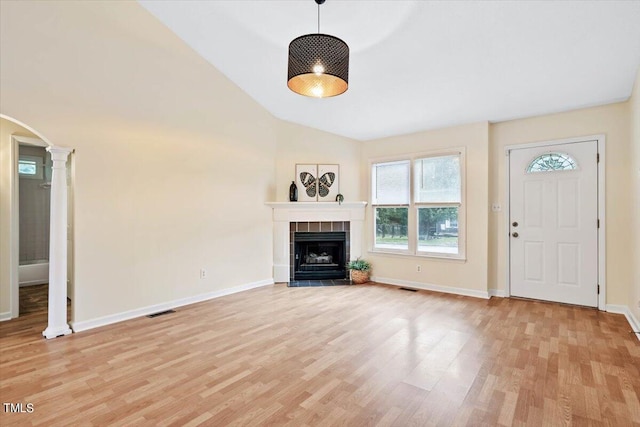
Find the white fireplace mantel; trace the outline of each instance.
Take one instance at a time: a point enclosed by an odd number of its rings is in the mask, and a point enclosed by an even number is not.
[[[356,202],[344,202],[340,204],[336,202],[269,202],[265,204],[273,209],[274,236],[273,243],[273,252],[274,260],[273,273],[275,282],[288,282],[290,278],[290,231],[289,222],[323,222],[350,221],[350,258],[354,259],[362,255],[362,242],[366,202],[361,200]]]

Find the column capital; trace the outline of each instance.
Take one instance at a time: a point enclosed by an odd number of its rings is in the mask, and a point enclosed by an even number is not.
[[[57,146],[49,146],[45,149],[51,154],[52,161],[66,161],[69,154],[74,151],[72,148]]]

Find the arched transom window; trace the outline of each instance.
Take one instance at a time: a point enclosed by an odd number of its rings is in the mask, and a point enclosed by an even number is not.
[[[569,155],[564,153],[554,152],[552,153],[546,153],[537,157],[530,162],[527,168],[527,173],[573,170],[577,169],[577,162]]]

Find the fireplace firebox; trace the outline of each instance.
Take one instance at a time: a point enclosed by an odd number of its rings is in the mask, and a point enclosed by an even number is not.
[[[293,280],[300,280],[342,279],[346,278],[346,232],[294,232],[294,246],[295,250],[294,261],[294,271]]]

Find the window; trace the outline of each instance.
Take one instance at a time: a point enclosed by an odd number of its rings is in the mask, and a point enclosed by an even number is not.
[[[537,157],[531,162],[527,168],[527,173],[546,172],[550,171],[571,170],[577,169],[577,165],[574,159],[567,154],[561,153],[548,153]]]
[[[410,170],[410,161],[380,163],[372,166],[372,180],[373,186],[372,203],[374,207],[375,247],[392,250],[408,250],[408,212],[410,203],[410,188],[409,184]]]
[[[42,179],[43,175],[43,158],[36,156],[28,156],[24,155],[19,157],[18,164],[18,173],[21,178],[25,178]]]
[[[464,215],[463,194],[463,183],[464,157],[462,152],[419,156],[405,160],[372,164],[372,205],[374,212],[374,251],[395,252],[427,256],[464,258],[463,221]]]

